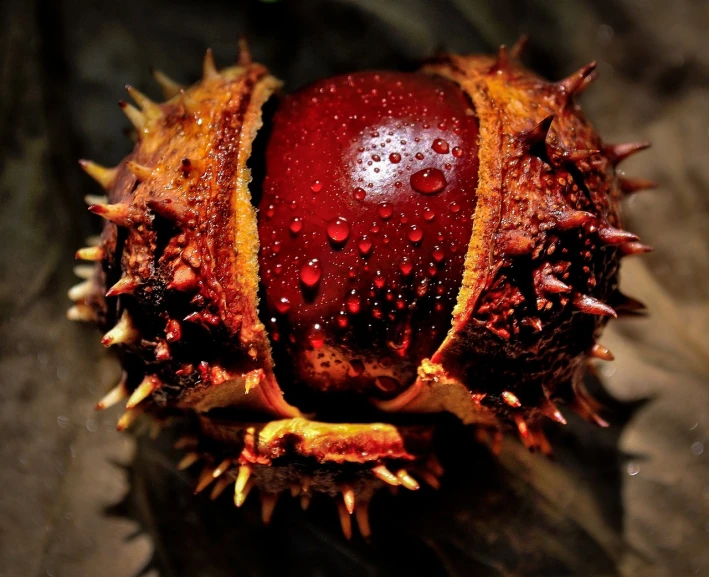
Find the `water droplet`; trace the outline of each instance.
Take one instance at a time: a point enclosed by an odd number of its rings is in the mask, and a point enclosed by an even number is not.
[[[356,201],[362,201],[366,198],[366,194],[365,190],[360,187],[356,187],[354,191],[353,195]]]
[[[423,160],[424,159],[424,155],[420,152],[419,152],[415,154],[415,158],[419,160]]]
[[[327,234],[332,241],[336,243],[343,243],[348,239],[351,229],[349,224],[343,217],[337,217],[334,221],[330,222],[327,227]]]
[[[312,288],[318,285],[321,277],[322,271],[321,265],[317,259],[311,259],[309,262],[302,266],[299,272],[299,277],[302,283],[306,286]]]
[[[412,272],[413,268],[413,264],[408,257],[404,257],[399,263],[399,267],[402,273],[407,276]]]
[[[344,329],[345,328],[349,325],[349,320],[345,311],[341,311],[338,313],[337,322],[339,327]]]
[[[432,255],[435,261],[439,263],[442,262],[445,257],[445,253],[444,252],[440,247],[436,246],[433,251]]]
[[[374,283],[376,288],[380,289],[384,287],[385,285],[385,278],[380,271],[377,271],[377,273],[374,279]]]
[[[428,291],[428,279],[423,279],[420,283],[416,288],[416,293],[420,299],[421,298],[424,297]]]
[[[350,294],[346,299],[346,306],[348,311],[352,314],[356,314],[360,312],[361,304],[360,298],[356,291],[357,290],[352,290]]]
[[[373,242],[365,235],[361,237],[361,238],[358,244],[359,252],[364,256],[369,255],[372,249]]]
[[[279,313],[284,314],[289,310],[291,305],[290,300],[286,297],[282,297],[276,301],[275,307]]]
[[[431,221],[435,218],[436,214],[436,212],[430,208],[425,206],[423,214],[425,220],[427,221]]]
[[[460,205],[456,202],[455,201],[451,203],[450,208],[451,212],[455,214],[457,214],[461,209]]]
[[[462,148],[455,146],[452,150],[452,155],[456,158],[460,158],[463,156],[463,152]]]
[[[299,217],[295,217],[291,219],[289,227],[291,233],[296,234],[297,234],[302,230],[303,226],[303,219]]]
[[[319,180],[314,180],[316,181],[313,181],[310,187],[313,192],[317,193],[321,191],[323,187],[323,183]]]
[[[322,347],[325,341],[325,332],[323,328],[319,323],[315,323],[309,332],[308,337],[310,343],[313,347],[317,349]]]
[[[377,303],[375,303],[372,308],[371,312],[372,316],[376,319],[381,319],[383,315],[381,308],[379,307]]]
[[[448,142],[442,139],[435,139],[432,145],[432,149],[437,153],[442,154],[447,154],[449,151],[449,146]]]
[[[275,206],[272,204],[267,207],[267,208],[265,212],[267,218],[270,219],[274,216],[275,212]]]
[[[398,153],[390,153],[389,158],[390,162],[394,164],[398,164],[401,160],[401,155]]]
[[[422,194],[434,194],[440,192],[447,184],[444,174],[439,169],[433,168],[427,168],[413,174],[410,178],[410,182],[413,189]]]
[[[391,204],[386,202],[380,204],[377,211],[379,215],[382,219],[387,220],[392,216],[393,212],[393,208]]]
[[[423,237],[423,230],[414,224],[410,228],[407,235],[410,242],[415,243],[420,243]]]
[[[374,162],[378,162],[381,161],[381,157],[379,155],[375,154],[371,157]]]

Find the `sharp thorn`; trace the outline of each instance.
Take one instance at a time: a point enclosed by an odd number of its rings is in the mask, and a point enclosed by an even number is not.
[[[210,494],[210,499],[215,500],[222,494],[229,484],[234,482],[233,478],[228,476],[224,477],[220,477],[214,485]]]
[[[73,268],[74,274],[79,278],[87,280],[93,278],[95,271],[95,266],[91,265],[78,265]]]
[[[111,346],[119,344],[130,344],[139,338],[139,333],[134,325],[130,315],[127,310],[124,310],[119,320],[114,327],[110,330],[102,337],[101,341],[104,346]]]
[[[545,145],[547,136],[554,118],[554,115],[549,115],[540,122],[534,127],[526,132],[522,133],[519,138],[526,146],[528,149],[532,149],[541,146]]]
[[[252,469],[251,465],[244,464],[240,466],[235,484],[235,494],[243,493],[252,473]]]
[[[128,226],[131,222],[131,210],[130,205],[123,203],[119,203],[115,204],[93,204],[88,207],[89,211],[119,226]]]
[[[261,513],[262,517],[262,521],[264,525],[268,525],[270,522],[278,499],[279,495],[278,493],[269,493],[261,492],[261,499],[262,509]]]
[[[118,172],[118,168],[107,168],[89,160],[81,159],[79,162],[80,167],[92,178],[101,185],[104,190],[108,190],[114,183]]]
[[[419,489],[420,487],[419,483],[404,469],[402,469],[397,472],[396,476],[399,481],[401,485],[410,490],[414,491]]]
[[[367,541],[371,536],[371,528],[369,520],[369,514],[368,510],[369,506],[369,502],[365,500],[360,500],[356,506],[354,515],[361,535]]]
[[[399,485],[400,483],[396,476],[383,465],[379,465],[372,468],[371,470],[374,475],[381,480],[390,485],[395,486]]]
[[[567,422],[563,416],[556,405],[549,399],[545,399],[542,404],[540,408],[543,414],[552,420],[566,426]]]
[[[606,304],[588,295],[577,293],[572,298],[573,307],[584,313],[605,316],[609,316],[617,318],[617,314],[613,308]]]
[[[571,288],[551,274],[544,274],[539,276],[539,288],[545,293],[549,293],[553,294],[569,292]]]
[[[194,494],[197,494],[201,492],[214,481],[213,473],[214,469],[210,465],[206,465],[203,469],[199,476],[197,484],[194,490]]]
[[[68,298],[73,301],[76,302],[84,301],[90,297],[94,291],[95,286],[92,279],[88,279],[71,287],[68,291]]]
[[[131,97],[138,105],[143,113],[152,118],[158,118],[163,116],[163,112],[159,105],[154,102],[145,95],[130,85],[126,85],[125,88]]]
[[[617,165],[624,160],[638,152],[646,149],[651,146],[650,142],[631,142],[604,146],[603,151],[604,154],[613,165]]]
[[[175,223],[184,223],[195,216],[194,211],[186,204],[182,202],[169,199],[163,199],[159,200],[150,200],[146,203],[149,209],[165,219]]]
[[[146,127],[146,119],[144,114],[135,107],[120,99],[119,105],[131,123],[139,133],[144,131]]]
[[[92,307],[82,304],[76,304],[68,309],[66,315],[67,319],[73,321],[92,322],[97,320],[97,316]]]
[[[517,396],[512,393],[513,392],[508,391],[504,391],[501,393],[501,397],[506,404],[511,407],[516,408],[521,407],[521,403]]]
[[[139,182],[143,182],[151,177],[153,172],[153,169],[140,164],[132,160],[128,160],[130,161],[126,161],[126,166],[131,173],[136,176],[136,177]]]
[[[143,411],[137,408],[133,408],[128,410],[122,415],[117,424],[117,431],[123,431],[129,428],[136,420],[142,413]]]
[[[173,448],[177,449],[196,448],[198,445],[198,440],[196,437],[189,435],[185,435],[181,437],[174,443]]]
[[[238,60],[237,62],[239,66],[246,67],[250,66],[252,63],[252,58],[248,44],[248,42],[245,35],[241,35],[238,42],[239,51]]]
[[[631,179],[620,177],[618,180],[621,191],[626,194],[631,194],[643,190],[654,189],[658,186],[656,182],[645,179]]]
[[[594,61],[586,65],[568,77],[558,82],[557,85],[569,96],[579,93],[586,88],[585,84],[588,78],[592,76],[598,64]]]
[[[614,356],[610,350],[606,347],[596,342],[589,351],[589,355],[595,358],[607,361],[614,361]]]
[[[344,485],[342,489],[343,502],[345,506],[347,511],[350,515],[354,512],[355,504],[355,495],[354,491],[351,487]]]
[[[97,246],[93,246],[91,247],[85,247],[78,250],[75,255],[75,258],[87,261],[97,262],[103,260],[105,255],[103,249]]]
[[[596,218],[592,213],[584,211],[576,210],[570,210],[563,212],[557,216],[556,223],[556,227],[558,230],[565,231],[570,230],[584,226]]]
[[[625,230],[609,226],[604,228],[600,228],[598,231],[598,236],[601,241],[606,244],[613,245],[624,244],[630,242],[639,241],[637,235]]]
[[[213,471],[213,477],[215,478],[219,477],[226,471],[231,467],[233,460],[230,458],[224,458],[219,464]]]
[[[161,383],[157,377],[153,375],[146,375],[141,382],[132,393],[127,403],[126,408],[130,409],[134,407],[151,395],[154,391],[160,387]]]
[[[529,38],[526,34],[522,34],[510,49],[509,52],[510,58],[516,60],[520,60],[524,54],[526,50],[528,44]]]
[[[237,492],[235,489],[234,499],[234,503],[237,508],[241,507],[244,503],[254,485],[253,479],[249,479],[243,487],[243,489]]]
[[[126,276],[122,278],[111,287],[106,293],[105,297],[113,297],[125,294],[133,294],[135,290],[141,283],[135,278]]]
[[[509,57],[506,45],[501,45],[498,50],[497,57],[495,62],[490,69],[490,73],[496,73],[501,72],[505,70],[509,67]]]
[[[639,300],[628,296],[618,291],[613,296],[613,305],[618,313],[641,313],[646,312],[647,308],[645,304]]]
[[[207,48],[203,61],[203,80],[209,80],[218,76],[219,74],[216,67],[213,55],[211,48]]]
[[[151,71],[154,78],[160,87],[165,98],[169,99],[180,93],[183,88],[183,86],[172,79],[161,71],[155,69]]]
[[[197,462],[200,458],[199,454],[194,452],[190,452],[185,455],[179,462],[177,466],[177,470],[184,470],[190,467]]]
[[[529,430],[527,425],[522,415],[518,413],[514,413],[512,416],[518,431],[523,441],[529,436]]]
[[[619,246],[620,251],[623,256],[629,256],[648,253],[648,252],[652,252],[654,248],[648,245],[638,242],[628,242],[623,244]]]
[[[541,331],[543,327],[540,317],[530,317],[528,316],[522,319],[521,324],[528,326],[532,328],[537,332]]]
[[[180,89],[180,100],[184,106],[185,110],[188,114],[192,114],[196,113],[199,109],[199,103],[191,96],[188,93],[185,89]]]
[[[350,514],[343,503],[337,502],[338,515],[343,533],[346,539],[350,540],[352,536],[352,526]]]
[[[124,375],[120,382],[112,389],[96,404],[95,409],[98,410],[104,410],[120,402],[128,397],[128,391],[125,384],[126,376]]]

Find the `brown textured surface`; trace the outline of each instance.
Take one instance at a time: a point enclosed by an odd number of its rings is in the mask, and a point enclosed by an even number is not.
[[[407,3],[405,10],[372,3],[361,9],[320,3],[306,10],[286,5],[252,5],[247,20],[241,9],[212,4],[196,18],[185,5],[155,3],[156,14],[137,3],[94,5],[70,1],[50,4],[5,3],[3,23],[2,176],[4,246],[2,252],[2,419],[3,435],[1,571],[8,575],[137,575],[144,567],[150,575],[317,574],[548,575],[672,575],[706,571],[707,451],[700,452],[707,435],[707,236],[707,99],[706,6],[692,3],[506,3]],[[372,503],[375,546],[342,542],[330,504],[315,502],[306,515],[287,502],[278,509],[271,529],[261,529],[256,503],[233,513],[227,499],[217,504],[191,497],[192,477],[175,473],[167,441],[134,443],[114,432],[116,414],[97,415],[91,410],[97,396],[117,379],[117,367],[97,344],[95,331],[65,323],[65,291],[74,281],[65,264],[96,222],[84,212],[81,196],[96,191],[73,163],[89,152],[104,163],[116,162],[128,148],[116,135],[126,123],[112,101],[123,96],[120,84],[130,81],[149,92],[148,65],[159,65],[178,78],[194,79],[205,45],[213,44],[225,63],[235,52],[234,29],[248,31],[258,60],[271,62],[290,87],[325,74],[366,67],[394,67],[404,59],[428,56],[442,40],[457,51],[488,51],[526,31],[533,35],[532,63],[549,78],[561,78],[593,57],[601,61],[601,79],[584,98],[584,109],[608,140],[651,139],[655,148],[627,162],[626,173],[659,180],[660,190],[632,198],[625,208],[629,228],[658,249],[648,257],[623,264],[622,290],[645,300],[653,312],[649,318],[611,323],[603,340],[619,360],[601,365],[601,378],[613,397],[610,431],[598,431],[577,422],[553,435],[557,463],[527,454],[514,440],[505,445],[500,466],[476,449],[457,466],[449,453],[447,490],[437,495],[383,496]],[[286,33],[272,36],[267,30],[283,23]]]

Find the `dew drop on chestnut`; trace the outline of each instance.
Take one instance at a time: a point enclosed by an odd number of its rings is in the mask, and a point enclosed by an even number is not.
[[[414,173],[410,178],[410,182],[413,189],[418,192],[424,194],[435,194],[441,192],[447,184],[445,176],[439,169],[433,168],[427,168]]]
[[[295,217],[291,219],[289,227],[290,231],[294,234],[297,234],[302,230],[303,226],[303,219],[298,217]]]
[[[302,266],[299,272],[299,278],[304,285],[309,288],[313,288],[317,286],[320,281],[322,270],[320,263],[316,258],[309,261],[309,262]]]
[[[389,203],[386,202],[379,205],[377,211],[379,215],[382,219],[387,220],[393,215],[393,206]]]
[[[447,154],[449,151],[449,144],[446,140],[440,139],[435,139],[432,145],[432,149],[439,154]]]
[[[345,243],[348,239],[350,234],[351,228],[348,222],[343,217],[337,217],[334,221],[330,222],[327,227],[327,232],[328,236],[333,242],[338,244]]]

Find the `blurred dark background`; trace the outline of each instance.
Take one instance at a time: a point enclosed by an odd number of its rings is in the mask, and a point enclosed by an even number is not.
[[[701,0],[584,0],[294,1],[2,0],[0,10],[0,577],[279,576],[611,576],[659,577],[709,574],[709,96],[709,3]],[[586,111],[607,141],[652,140],[654,147],[621,166],[629,175],[658,180],[659,189],[630,197],[625,208],[628,227],[657,248],[653,254],[623,263],[622,289],[647,302],[652,315],[610,323],[603,340],[619,360],[597,366],[612,428],[599,430],[570,417],[569,427],[549,430],[556,454],[553,461],[526,452],[509,438],[499,461],[469,442],[464,431],[448,440],[443,457],[448,470],[443,489],[395,498],[383,494],[372,502],[373,543],[341,538],[333,504],[316,500],[306,514],[285,498],[268,529],[261,528],[256,500],[235,512],[228,495],[215,502],[191,495],[192,475],[175,471],[169,433],[154,441],[115,433],[116,413],[95,414],[92,405],[119,375],[115,361],[103,350],[93,329],[64,320],[74,251],[99,225],[85,210],[82,197],[99,191],[80,171],[75,160],[84,156],[112,166],[129,150],[126,121],[116,105],[127,82],[158,98],[148,68],[156,66],[183,83],[198,79],[203,51],[211,45],[221,67],[235,61],[239,34],[247,34],[254,56],[293,89],[324,75],[367,68],[411,68],[437,50],[491,51],[524,33],[532,37],[526,63],[551,79],[561,78],[592,59],[599,60],[600,78],[582,99]]]

